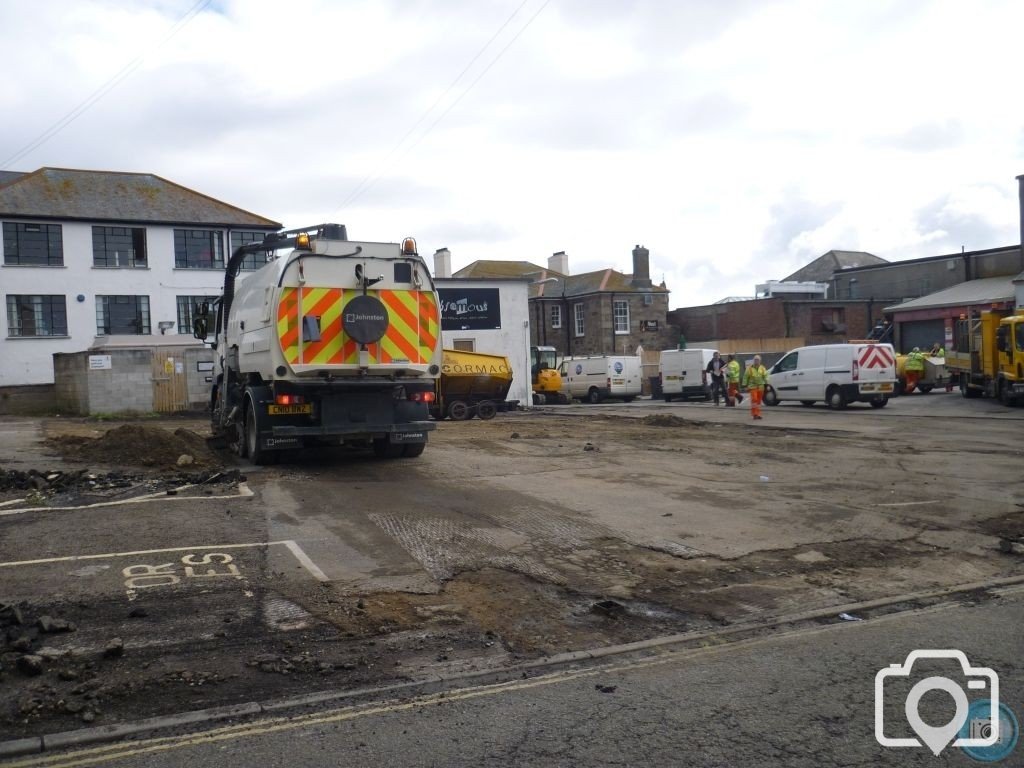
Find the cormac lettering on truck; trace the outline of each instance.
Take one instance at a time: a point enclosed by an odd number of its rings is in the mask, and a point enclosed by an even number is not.
[[[344,225],[327,224],[268,235],[262,242],[238,247],[227,263],[223,295],[196,313],[195,336],[212,344],[218,355],[210,403],[213,434],[225,437],[239,455],[259,464],[274,460],[280,450],[314,445],[365,444],[383,458],[416,457],[422,453],[433,425],[428,416],[442,359],[438,294],[412,237],[399,244],[349,241]],[[239,268],[247,255],[265,252],[268,262],[236,284]]]

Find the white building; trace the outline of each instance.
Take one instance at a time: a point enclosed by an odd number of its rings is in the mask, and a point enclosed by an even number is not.
[[[520,401],[521,405],[529,407],[532,402],[530,363],[529,280],[520,278],[451,278],[450,253],[445,249],[439,249],[434,256],[434,279],[441,301],[442,340],[444,348],[507,356],[513,375],[513,381],[507,399]]]
[[[279,223],[226,204],[151,174],[144,174],[43,168],[26,175],[0,171],[0,223],[3,241],[0,287],[5,309],[0,316],[0,388],[51,384],[54,380],[52,355],[57,352],[77,352],[91,347],[97,336],[120,335],[191,334],[192,310],[197,299],[221,294],[226,259],[239,244],[263,239],[265,233],[281,229]]]

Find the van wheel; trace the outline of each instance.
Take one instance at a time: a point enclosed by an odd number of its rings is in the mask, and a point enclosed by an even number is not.
[[[874,398],[870,402],[871,408],[882,408],[886,406],[888,402],[888,398],[883,396],[883,397]]]
[[[918,385],[917,389],[919,390],[921,394],[928,394],[933,390],[934,386],[929,384],[930,385]]]
[[[588,392],[587,401],[592,404],[596,404],[600,403],[601,399],[600,394],[596,388],[591,388]]]
[[[495,403],[491,401],[483,401],[477,404],[477,416],[482,420],[489,420],[494,418],[497,412],[497,407]]]
[[[765,405],[773,407],[779,405],[779,399],[774,389],[770,387],[766,387],[763,397],[763,401]]]
[[[470,417],[470,409],[466,402],[456,400],[449,405],[448,412],[448,416],[455,421],[463,421]]]
[[[813,406],[815,401],[811,400],[802,400],[801,403],[804,407],[809,407]]]
[[[829,407],[835,410],[841,410],[847,408],[847,400],[840,387],[836,386],[832,386],[826,394],[826,401]]]
[[[664,392],[662,396],[664,401],[665,402],[667,403],[672,401],[672,395],[665,393]]]
[[[632,402],[635,398],[632,396],[622,397],[623,402],[628,403]]]

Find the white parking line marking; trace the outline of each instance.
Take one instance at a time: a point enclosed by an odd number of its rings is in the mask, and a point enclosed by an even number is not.
[[[199,551],[208,552],[228,549],[261,548],[279,545],[287,548],[317,581],[330,581],[324,573],[293,540],[281,540],[279,541],[192,546],[84,555],[43,558],[31,560],[0,562],[0,568],[15,567],[87,560],[98,560],[187,551]]]
[[[212,495],[190,496],[168,495],[166,490],[133,498],[106,502],[99,502],[87,505],[55,507],[29,507],[0,511],[0,516],[5,516],[35,512],[72,511],[159,501],[186,501],[247,498],[255,495],[245,482],[238,485],[238,493],[229,495]],[[194,485],[185,485],[173,490],[176,494],[180,491],[195,487]]]
[[[293,539],[282,542],[292,553],[295,557],[309,572],[316,580],[323,582],[331,581],[326,575],[308,556]]]

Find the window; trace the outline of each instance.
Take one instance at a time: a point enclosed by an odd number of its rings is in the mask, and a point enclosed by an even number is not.
[[[653,295],[649,293],[645,293],[643,296],[643,302],[644,306],[651,306],[653,303]]]
[[[112,296],[96,296],[97,335],[146,335],[150,334],[150,317],[148,296],[110,295]]]
[[[1016,350],[1024,352],[1024,323],[1018,323],[1016,326],[1016,331],[1015,335],[1016,341]]]
[[[624,300],[615,300],[613,304],[613,316],[614,332],[617,334],[629,334],[629,308],[628,301]]]
[[[175,268],[216,269],[223,269],[224,265],[222,232],[218,231],[206,230],[185,230],[175,229],[174,234],[175,260]]]
[[[198,312],[198,308],[205,302],[211,302],[218,297],[212,296],[177,296],[177,322],[179,334],[193,334],[193,321]]]
[[[134,228],[94,226],[92,230],[94,267],[147,267],[145,228]]]
[[[264,240],[266,233],[254,231],[232,231],[230,236],[231,238],[231,252],[234,253],[239,247],[253,243],[258,243]],[[266,264],[267,260],[267,251],[258,252],[247,254],[243,260],[240,269],[243,271],[252,271]]]
[[[575,336],[579,337],[584,336],[585,327],[584,322],[584,303],[575,303],[574,308]]]
[[[553,304],[551,308],[550,320],[552,329],[560,329],[562,326],[562,308],[560,304]]]
[[[63,266],[62,231],[61,225],[3,222],[3,233],[4,263],[9,265]]]
[[[787,355],[780,360],[774,367],[772,372],[777,373],[792,371],[797,370],[798,360],[798,353],[794,352]]]
[[[67,336],[66,304],[64,295],[7,295],[8,336],[16,337]]]
[[[474,339],[456,339],[452,341],[454,349],[458,351],[471,352],[475,352],[475,344]]]

